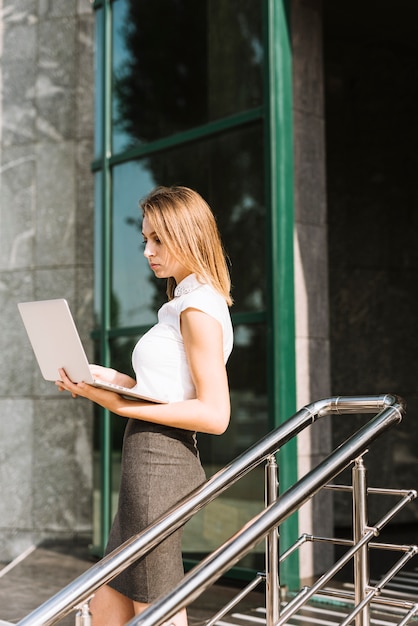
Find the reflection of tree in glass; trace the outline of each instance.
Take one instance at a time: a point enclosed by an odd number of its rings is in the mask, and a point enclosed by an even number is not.
[[[156,2],[125,0],[127,6],[126,17],[120,31],[124,44],[127,61],[115,70],[114,92],[116,100],[115,123],[133,142],[154,140],[261,104],[262,94],[262,75],[261,12],[260,3],[253,0],[175,0],[160,0]]]
[[[160,0],[156,2],[128,0],[127,16],[123,27],[126,49],[130,54],[129,61],[118,71],[115,81],[115,93],[117,101],[117,125],[134,140],[148,141],[201,122],[206,100],[206,74],[200,64],[205,57],[205,22],[204,15],[206,3],[193,0]]]
[[[116,73],[117,122],[133,143],[154,140],[216,118],[261,104],[262,80],[261,7],[255,0],[213,0],[209,2],[190,0],[162,0],[154,3],[135,0],[125,0],[127,4],[126,19],[122,29],[128,61]],[[149,170],[156,184],[182,184],[195,188],[209,201],[216,215],[225,246],[232,263],[233,294],[237,310],[259,310],[264,308],[265,223],[262,124],[254,124],[235,131],[168,151],[154,153],[141,161],[141,166]],[[158,309],[163,291],[159,285],[155,300]]]

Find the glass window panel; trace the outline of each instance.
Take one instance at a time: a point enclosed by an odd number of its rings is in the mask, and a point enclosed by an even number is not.
[[[156,312],[164,301],[165,281],[158,281],[153,275],[143,254],[139,201],[154,185],[152,178],[142,162],[130,162],[114,168],[113,183],[112,274],[111,327],[123,327],[139,325],[150,325],[156,323]]]
[[[230,384],[232,413],[231,422],[227,430],[220,438],[209,435],[198,434],[198,440],[202,461],[208,477],[215,473],[261,438],[269,431],[267,391],[267,350],[266,329],[264,324],[238,325],[234,330],[234,348],[228,363],[228,373]],[[190,521],[185,528],[183,547],[184,555],[191,558],[200,558],[203,554],[216,548],[263,508],[264,500],[264,464],[229,489]],[[261,564],[264,547],[262,543],[240,563],[241,566],[258,568]]]
[[[260,106],[262,102],[262,3],[255,0],[198,0],[163,0],[152,2],[145,0],[120,0],[113,5],[113,152],[119,152],[138,143],[149,142],[232,114]]]
[[[230,388],[232,417],[231,422],[227,430],[220,439],[211,435],[199,434],[199,443],[202,459],[210,475],[239,455],[267,432],[269,428],[267,398],[267,375],[266,370],[267,352],[266,328],[264,324],[253,324],[251,325],[235,325],[234,330],[234,347],[228,362],[228,375]]]
[[[231,271],[235,304],[233,311],[260,311],[265,309],[265,210],[264,201],[262,131],[261,124],[255,124],[244,129],[161,153],[115,167],[113,178],[113,227],[112,326],[125,326],[154,324],[156,311],[165,299],[165,282],[154,278],[143,255],[138,201],[156,185],[184,184],[199,191],[214,210],[226,249],[232,264]]]
[[[122,336],[121,337],[111,338],[109,341],[110,355],[110,363],[113,368],[130,376],[134,377],[134,373],[131,360],[133,350],[140,337],[138,336]]]

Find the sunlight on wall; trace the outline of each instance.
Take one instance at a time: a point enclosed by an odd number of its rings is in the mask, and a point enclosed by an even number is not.
[[[309,356],[308,299],[305,279],[297,234],[295,232],[294,244],[295,303],[296,345],[297,406],[298,410],[310,401],[309,387],[310,373],[309,369],[310,365]],[[297,439],[298,473],[299,478],[306,474],[311,468],[311,438],[310,429],[306,429],[299,434]],[[300,569],[300,576],[302,580],[311,574],[313,567],[313,546],[311,542],[300,551]],[[301,509],[299,513],[299,532],[312,533],[312,504],[310,500]]]

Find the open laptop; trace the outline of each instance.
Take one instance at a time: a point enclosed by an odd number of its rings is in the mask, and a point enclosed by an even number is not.
[[[116,392],[130,399],[139,399],[157,403],[167,403],[166,399],[148,397],[140,394],[133,389],[120,386],[93,378],[89,366],[88,360],[67,301],[63,299],[48,300],[18,303],[18,308],[44,379],[50,381],[60,380],[59,368],[64,369],[69,377],[74,382],[84,382],[105,389]]]

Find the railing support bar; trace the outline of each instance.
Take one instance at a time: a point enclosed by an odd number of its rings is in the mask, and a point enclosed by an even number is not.
[[[367,472],[362,456],[356,459],[352,471],[353,495],[353,535],[354,545],[358,544],[366,532],[368,522],[367,499]],[[369,552],[368,545],[363,545],[354,556],[354,578],[355,600],[356,605],[361,605],[366,597],[369,580]],[[369,604],[365,604],[364,608],[356,615],[355,622],[356,626],[369,626],[370,620],[370,611]]]
[[[415,617],[418,613],[418,602],[409,612],[399,624],[398,626],[404,626],[409,623],[411,619]]]
[[[219,621],[233,608],[252,591],[263,581],[265,581],[265,574],[258,573],[256,577],[229,602],[219,611],[206,622],[205,621],[205,626],[214,626],[215,623]]]
[[[89,603],[90,599],[78,607],[75,619],[75,626],[92,626],[92,615],[89,608]]]
[[[280,615],[280,590],[279,567],[279,537],[277,527],[273,527],[266,536],[266,552],[265,556],[266,564],[266,626],[274,626],[277,622]],[[268,457],[265,467],[265,503],[267,507],[277,501],[278,491],[278,470],[275,454]]]

